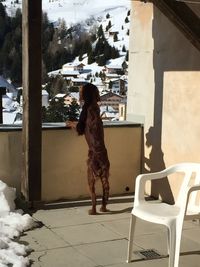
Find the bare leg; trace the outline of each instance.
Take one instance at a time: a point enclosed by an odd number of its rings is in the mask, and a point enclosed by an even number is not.
[[[109,183],[108,178],[105,177],[101,178],[101,179],[103,190],[102,205],[100,209],[101,212],[105,212],[108,211],[106,207],[107,203],[108,203],[109,193]]]
[[[88,167],[88,185],[91,198],[92,202],[92,209],[88,211],[89,215],[95,215],[96,213],[96,201],[95,186],[95,179],[93,173],[93,172],[89,166]]]

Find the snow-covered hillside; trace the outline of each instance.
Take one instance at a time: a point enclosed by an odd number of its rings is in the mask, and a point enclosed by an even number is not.
[[[76,23],[86,19],[92,16],[96,18],[103,16],[107,13],[113,12],[114,10],[118,10],[118,16],[125,8],[126,10],[130,9],[130,1],[126,0],[87,0],[42,0],[43,10],[47,12],[49,17],[51,21],[56,21],[60,18],[64,18],[67,23]],[[17,8],[21,7],[22,0],[6,0],[2,3],[7,6],[7,11],[10,15],[14,14]]]

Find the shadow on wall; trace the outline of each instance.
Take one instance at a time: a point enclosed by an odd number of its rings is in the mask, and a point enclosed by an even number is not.
[[[157,129],[153,127],[150,127],[148,133],[146,133],[146,144],[144,144],[148,147],[151,147],[151,151],[149,155],[149,158],[144,158],[144,162],[150,171],[149,172],[154,172],[163,170],[166,167],[164,161],[164,155],[162,151],[159,139],[157,139]],[[174,199],[170,185],[167,177],[161,179],[153,180],[151,183],[151,195],[157,198],[160,196],[163,200],[171,204],[174,204]],[[148,172],[148,170],[144,171]]]
[[[154,68],[155,92],[154,99],[154,111],[153,126],[149,128],[145,136],[146,140],[145,146],[152,147],[148,158],[144,158],[144,163],[148,166],[149,172],[153,172],[162,170],[166,168],[164,160],[164,153],[162,150],[162,131],[163,109],[163,86],[164,72],[169,71],[193,71],[200,70],[200,53],[180,31],[174,26],[172,24],[165,15],[163,15],[154,5],[154,15],[152,33],[154,41],[153,66]],[[167,176],[165,180],[154,180],[151,185],[151,195],[158,198],[159,194],[163,200],[169,203],[174,203],[174,198]]]

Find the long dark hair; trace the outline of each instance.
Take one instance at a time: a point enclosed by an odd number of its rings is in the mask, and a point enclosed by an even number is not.
[[[100,99],[98,88],[94,85],[90,83],[86,83],[82,88],[82,97],[84,102],[77,126],[77,128],[76,128],[79,135],[83,135],[85,131],[85,125],[87,117],[87,110],[90,105],[94,104],[101,100]]]

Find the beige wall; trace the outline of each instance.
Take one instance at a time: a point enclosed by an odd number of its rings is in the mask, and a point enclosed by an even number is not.
[[[127,113],[127,119],[135,122],[139,122],[143,123],[145,120],[145,125],[152,125],[153,121],[152,111],[147,118],[146,114],[153,110],[154,102],[154,81],[153,58],[153,41],[152,32],[153,10],[153,4],[146,4],[138,1],[138,2],[131,1],[131,10],[132,8],[131,17],[130,32],[129,55],[129,61],[128,84]]]
[[[150,3],[141,3],[136,1],[132,1],[132,21],[130,49],[129,81],[127,114],[129,120],[142,119],[144,116],[144,171],[157,171],[177,162],[188,161],[200,162],[198,139],[200,129],[199,118],[199,100],[198,91],[200,84],[200,53],[172,23],[155,7]],[[177,190],[176,179],[167,181],[166,179],[164,187],[159,183],[155,183],[147,187],[147,192],[158,197],[158,190],[163,199],[170,201]],[[196,5],[195,9],[199,10],[200,6]]]
[[[62,199],[76,199],[89,197],[87,186],[86,170],[87,146],[84,137],[78,137],[74,131],[65,129],[54,130],[44,130],[42,134],[43,141],[42,150],[42,200],[47,201],[54,201]],[[141,127],[134,127],[130,126],[124,127],[105,127],[105,139],[111,165],[110,175],[111,195],[126,193],[125,189],[128,185],[130,189],[129,193],[134,191],[134,178],[140,173],[141,161]],[[19,193],[20,191],[21,159],[21,131],[15,132],[0,132],[0,178],[11,186],[16,187]],[[99,181],[97,193],[101,193],[101,186]]]
[[[7,183],[8,185],[16,188],[19,193],[20,188],[20,184],[21,162],[21,156],[22,152],[21,147],[21,132],[17,131],[19,132],[0,132],[0,180],[1,180]]]
[[[43,200],[48,201],[64,198],[64,199],[83,198],[88,197],[87,182],[87,170],[86,166],[87,152],[87,148],[84,137],[78,137],[75,132],[67,130],[65,131],[47,131],[43,133],[43,169],[42,194]],[[105,140],[111,165],[110,174],[111,174],[110,178],[111,194],[119,194],[126,193],[125,189],[127,185],[133,193],[134,189],[134,179],[140,171],[141,141],[141,128],[134,128],[130,127],[122,128],[105,128]],[[97,194],[101,193],[101,186],[100,181],[97,184]]]

